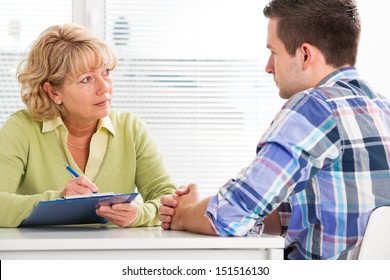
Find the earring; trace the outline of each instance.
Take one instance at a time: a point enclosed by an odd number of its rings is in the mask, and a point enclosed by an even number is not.
[[[60,105],[62,102],[63,101],[58,100],[57,99],[56,104]]]

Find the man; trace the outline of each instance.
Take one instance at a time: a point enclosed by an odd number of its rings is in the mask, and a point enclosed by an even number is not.
[[[373,91],[367,83],[361,79],[355,66],[361,27],[356,4],[354,0],[271,0],[263,11],[268,20],[267,48],[272,52],[265,70],[273,75],[281,97],[287,101],[259,142],[256,156],[252,163],[234,179],[230,180],[221,188],[216,196],[199,201],[197,186],[193,184],[179,188],[175,196],[169,195],[161,198],[160,217],[163,229],[184,230],[207,234],[243,236],[263,225],[265,233],[284,234],[290,259],[353,259],[357,257],[370,213],[377,207],[390,203],[390,103],[382,96]]]

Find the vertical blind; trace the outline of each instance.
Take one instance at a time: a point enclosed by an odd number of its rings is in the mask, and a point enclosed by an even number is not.
[[[134,112],[148,124],[164,156],[168,169],[178,185],[194,182],[199,184],[202,196],[214,194],[230,178],[251,162],[255,154],[256,144],[282,103],[271,76],[265,73],[265,65],[268,53],[265,47],[266,22],[262,15],[263,1],[249,0],[99,0],[98,5],[93,1],[85,1],[85,24],[104,37],[115,49],[119,58],[119,66],[113,74],[114,86],[113,109]],[[21,107],[19,89],[15,77],[15,70],[19,56],[39,33],[49,25],[72,21],[72,14],[79,11],[72,11],[72,0],[55,1],[23,1],[4,4],[0,1],[0,37],[6,36],[7,40],[0,40],[0,83],[0,126],[10,113]],[[96,23],[87,22],[92,18]]]

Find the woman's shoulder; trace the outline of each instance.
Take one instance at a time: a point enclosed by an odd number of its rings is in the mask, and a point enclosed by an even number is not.
[[[36,133],[41,130],[42,126],[42,122],[34,120],[31,116],[27,111],[23,109],[24,110],[19,110],[10,115],[3,125],[2,125],[0,130],[2,136],[7,136],[14,139],[18,137],[23,138]]]
[[[143,122],[138,116],[133,113],[129,111],[123,112],[125,111],[121,111],[111,110],[109,114],[110,119],[114,127],[124,125],[128,125],[132,126],[134,125],[138,125]]]
[[[40,126],[40,122],[41,124],[42,122],[34,120],[28,112],[24,109],[21,109],[11,114],[8,118],[4,124],[5,125],[9,125],[28,126],[28,127],[35,126]]]
[[[138,116],[131,112],[110,111],[109,116],[116,134],[117,133],[127,135],[130,137],[134,137],[149,138],[150,134],[150,131],[147,123]]]

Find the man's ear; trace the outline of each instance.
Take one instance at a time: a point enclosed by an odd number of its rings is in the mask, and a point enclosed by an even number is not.
[[[62,99],[60,95],[57,91],[49,82],[45,82],[43,85],[43,88],[53,102],[57,104],[61,104],[62,103]]]
[[[309,44],[305,43],[300,47],[300,53],[302,65],[303,70],[305,70],[312,64],[314,56],[315,56],[315,51],[313,46]]]

